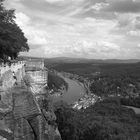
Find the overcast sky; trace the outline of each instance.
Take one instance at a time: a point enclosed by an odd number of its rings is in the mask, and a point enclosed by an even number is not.
[[[28,39],[28,41],[30,48],[30,52],[25,54],[30,56],[51,57],[79,57],[101,59],[108,58],[131,59],[140,58],[140,0],[6,0],[5,5],[8,8],[12,8],[16,9],[16,22],[22,29]]]

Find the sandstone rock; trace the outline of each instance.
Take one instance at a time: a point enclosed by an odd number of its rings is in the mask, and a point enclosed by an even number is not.
[[[13,108],[14,112],[14,115],[15,119],[24,118],[28,118],[26,119],[30,118],[40,115],[41,113],[40,109],[33,95],[28,91],[26,90],[28,89],[15,88],[13,92],[14,92],[13,94],[14,110]]]
[[[7,140],[7,139],[1,136],[0,135],[0,140]]]
[[[33,72],[29,72],[25,77],[25,71],[24,68],[20,69],[15,73],[16,79],[13,78],[13,75],[11,71],[9,71],[3,76],[1,80],[0,95],[0,107],[0,140],[61,140],[61,137],[56,125],[55,121],[56,117],[52,109],[47,110],[47,108],[44,108],[42,104],[41,106],[38,99],[43,100],[48,97],[44,95],[48,93],[46,92],[45,88],[47,85],[47,72],[42,69],[34,69],[37,70]],[[36,94],[33,94],[32,90],[30,90],[31,85],[36,92]],[[15,85],[15,79],[18,84],[19,85]]]

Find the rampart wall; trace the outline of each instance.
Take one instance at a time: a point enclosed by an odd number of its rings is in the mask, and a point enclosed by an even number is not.
[[[1,65],[0,68],[0,99],[1,101],[8,97],[9,97],[8,93],[7,91],[11,89],[16,83],[21,83],[22,80],[25,75],[25,71],[24,64],[26,63],[21,61],[16,63],[11,64],[11,66],[7,65],[9,64]]]
[[[25,65],[25,61],[17,61],[19,62],[8,64],[7,62],[6,64],[2,63],[0,65],[0,77],[6,72],[10,70],[13,72],[14,71],[15,72],[19,69],[20,69]]]
[[[48,109],[45,108],[44,103],[43,105],[44,100],[48,101],[48,97],[44,94],[47,94],[46,88],[48,79],[48,72],[44,69],[39,69],[32,71],[26,71],[24,65],[25,64],[21,65],[18,65],[12,69],[7,69],[1,71],[1,75],[0,77],[1,81],[0,90],[0,94],[2,95],[0,99],[0,140],[55,140],[61,140],[61,137],[57,128],[55,124],[56,117],[50,105],[47,107]],[[37,96],[33,96],[37,94],[39,95]],[[43,98],[42,98],[43,95],[45,97]],[[41,97],[40,99],[39,96],[41,96]]]
[[[30,82],[31,80],[30,84],[30,88],[33,94],[38,96],[39,95],[44,93],[45,95],[46,93],[45,87],[46,88],[48,84],[48,71],[44,70],[40,70],[38,71],[28,71],[27,70],[26,75],[30,77],[31,78]]]

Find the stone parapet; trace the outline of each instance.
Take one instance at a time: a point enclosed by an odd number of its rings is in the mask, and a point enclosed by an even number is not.
[[[19,62],[8,64],[9,63],[5,63],[7,64],[1,63],[0,68],[0,77],[2,77],[2,75],[6,72],[10,70],[10,71],[15,72],[19,69],[20,69],[25,65],[25,61],[17,61]]]
[[[54,110],[47,109],[44,104],[48,104],[47,99],[48,99],[46,87],[47,87],[48,79],[48,74],[47,70],[43,69],[32,71],[26,71],[25,73],[25,68],[22,64],[22,67],[17,67],[14,69],[7,70],[3,73],[2,74],[1,78],[0,93],[0,139],[5,140],[61,140],[61,137],[55,123],[56,117],[53,111]],[[14,74],[13,76],[13,71],[11,70],[14,70]]]
[[[37,59],[31,59],[27,61],[26,60],[26,65],[27,69],[34,69],[32,68],[37,69],[44,69],[44,60],[42,59],[43,60]]]

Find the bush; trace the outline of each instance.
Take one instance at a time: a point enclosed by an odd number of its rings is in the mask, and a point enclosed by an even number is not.
[[[65,80],[56,74],[52,72],[49,72],[48,75],[48,85],[49,89],[53,89],[56,90],[61,89],[62,86],[65,86],[66,89],[68,89],[68,85]]]

